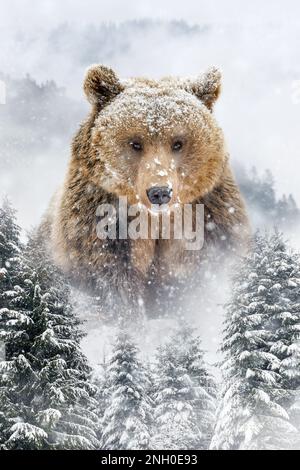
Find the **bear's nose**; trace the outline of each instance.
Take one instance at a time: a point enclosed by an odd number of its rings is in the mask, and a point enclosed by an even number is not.
[[[147,193],[148,198],[152,204],[157,204],[159,205],[166,204],[171,200],[172,194],[172,189],[166,186],[160,187],[155,186],[151,188],[146,191]]]

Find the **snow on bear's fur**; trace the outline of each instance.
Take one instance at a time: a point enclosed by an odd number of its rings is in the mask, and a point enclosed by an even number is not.
[[[232,175],[222,132],[213,115],[213,106],[220,93],[221,75],[217,69],[211,69],[196,79],[166,78],[157,81],[141,78],[120,80],[112,70],[97,64],[88,70],[84,82],[84,91],[92,106],[91,113],[81,126],[72,143],[72,154],[63,187],[54,197],[40,230],[56,262],[77,284],[101,292],[105,302],[113,291],[111,304],[118,313],[122,309],[136,310],[144,303],[151,278],[158,284],[175,282],[181,278],[187,280],[196,268],[201,269],[202,250],[195,252],[186,250],[182,240],[123,239],[103,240],[98,238],[96,230],[97,219],[96,210],[100,203],[117,203],[119,196],[127,196],[129,206],[138,203],[150,209],[150,204],[147,191],[152,187],[172,187],[170,204],[204,203],[205,219],[205,248],[212,245],[236,250],[246,236],[247,222],[243,201]],[[109,286],[109,295],[105,286]]]

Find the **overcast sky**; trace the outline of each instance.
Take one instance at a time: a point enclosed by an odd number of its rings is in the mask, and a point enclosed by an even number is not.
[[[148,17],[166,19],[184,19],[192,23],[205,21],[216,22],[234,21],[242,23],[246,22],[255,23],[263,21],[294,21],[299,19],[300,9],[300,2],[296,0],[254,0],[250,2],[238,0],[133,0],[87,0],[83,1],[79,0],[0,0],[1,9],[0,14],[0,24],[2,31],[6,30],[26,29],[39,26],[44,28],[53,27],[58,24],[66,21],[74,23],[98,23],[102,21],[121,21],[134,18]]]

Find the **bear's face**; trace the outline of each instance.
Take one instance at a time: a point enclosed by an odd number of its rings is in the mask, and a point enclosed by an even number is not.
[[[212,190],[219,180],[223,170],[225,157],[223,135],[211,112],[212,106],[220,91],[220,74],[214,70],[209,72],[197,81],[173,79],[165,79],[158,81],[135,79],[119,82],[111,70],[98,66],[89,70],[85,83],[85,90],[89,99],[98,109],[92,132],[93,164],[91,178],[95,184],[118,196],[127,196],[129,204],[141,203],[149,208],[154,204],[190,203]]]

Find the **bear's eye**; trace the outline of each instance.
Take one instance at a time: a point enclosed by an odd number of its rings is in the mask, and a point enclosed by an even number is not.
[[[182,149],[183,145],[183,142],[181,140],[178,140],[174,141],[172,145],[172,149],[174,152],[178,152]]]
[[[141,152],[143,149],[143,147],[141,143],[137,141],[132,141],[129,143],[132,149],[137,152]]]

